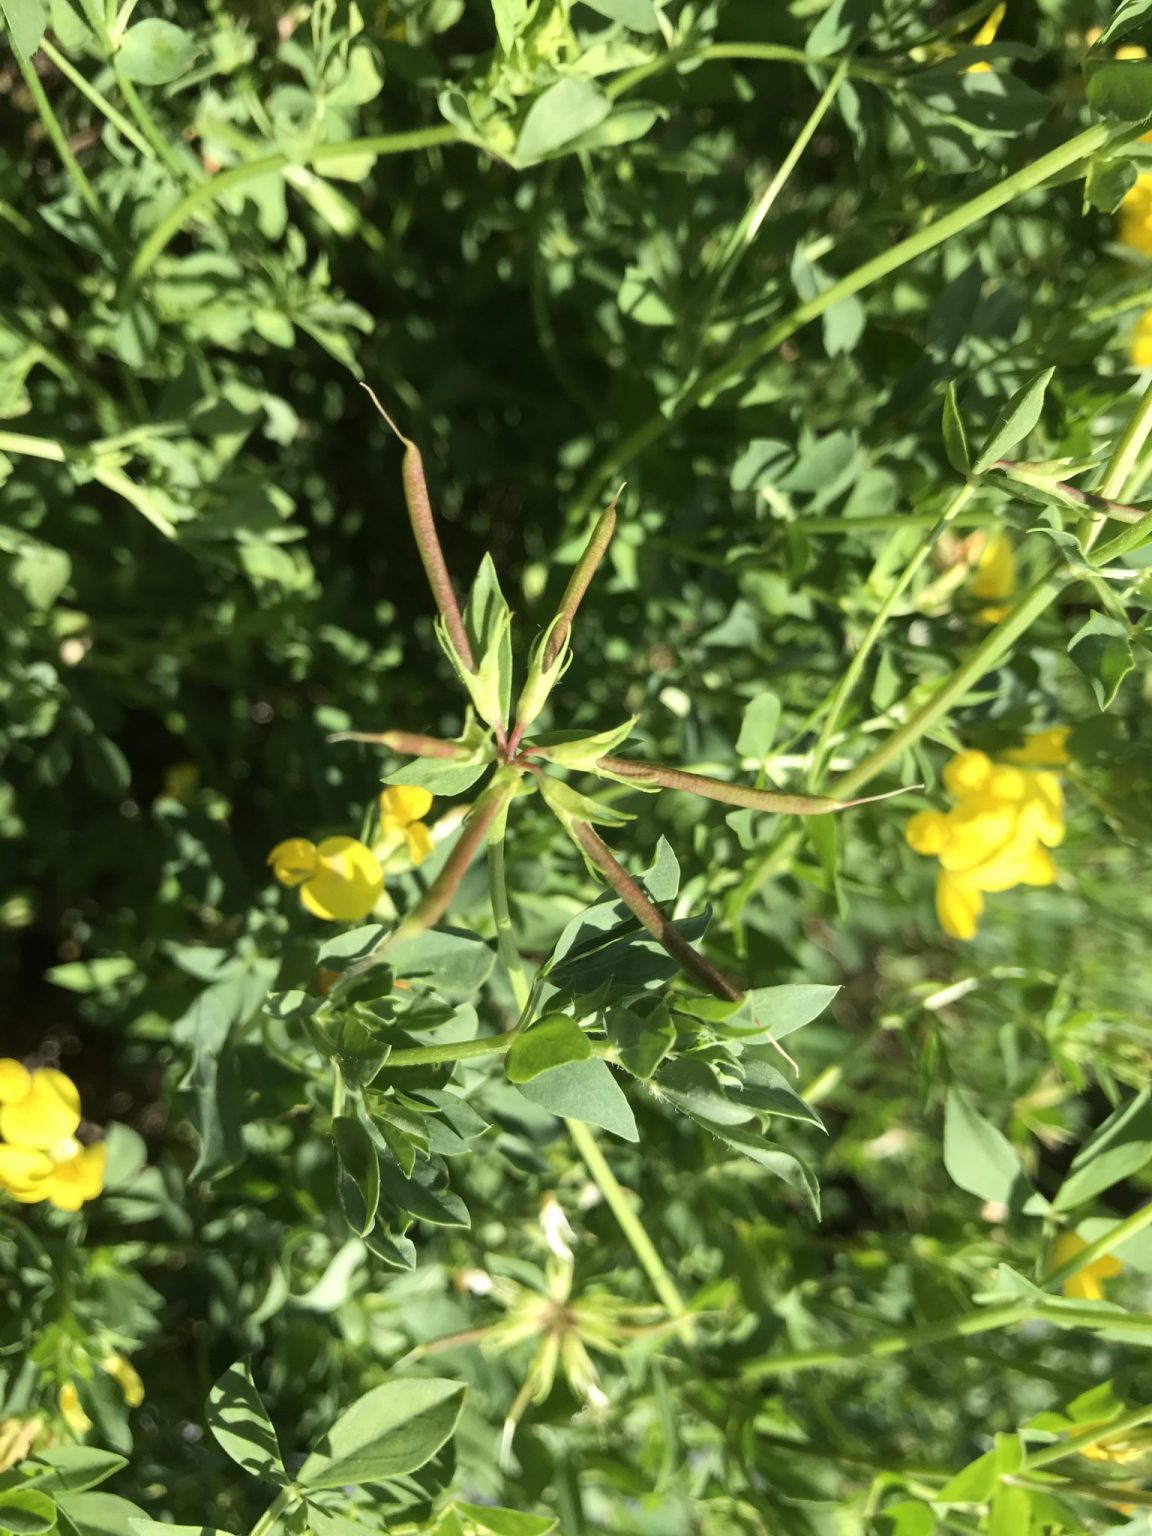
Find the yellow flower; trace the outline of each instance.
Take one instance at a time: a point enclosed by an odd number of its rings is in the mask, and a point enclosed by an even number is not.
[[[433,849],[432,835],[422,820],[433,804],[433,795],[423,787],[396,785],[385,789],[379,796],[381,840],[387,846],[405,845],[412,865],[417,866],[427,858]]]
[[[299,887],[302,904],[313,915],[328,921],[357,921],[367,916],[375,906],[383,890],[383,873],[377,856],[356,838],[335,835],[317,845],[304,838],[292,838],[279,843],[267,858],[278,881],[288,887]]]
[[[996,4],[985,21],[971,39],[971,46],[986,46],[993,42],[1006,13],[1007,7],[1006,0],[1001,0],[1001,3]],[[980,62],[969,67],[965,73],[987,72],[991,70],[991,65],[986,62]]]
[[[47,1200],[61,1210],[75,1211],[102,1192],[106,1152],[103,1143],[84,1147],[74,1136],[81,1120],[78,1089],[66,1075],[49,1067],[30,1071],[14,1059],[1,1059],[0,1070],[0,1187],[20,1203],[37,1203]]]
[[[1126,44],[1114,49],[1113,58],[1118,61],[1131,60],[1141,60],[1147,58],[1147,52],[1142,46],[1135,44]],[[1093,26],[1085,33],[1084,40],[1087,47],[1093,47],[1102,35],[1103,29],[1099,26]]]
[[[953,937],[966,940],[974,938],[987,894],[1001,892],[1021,884],[1041,886],[1055,882],[1057,871],[1046,849],[1059,845],[1065,832],[1062,790],[1057,775],[1046,769],[995,763],[986,753],[969,749],[956,755],[943,770],[944,787],[959,802],[946,812],[928,809],[911,817],[905,829],[906,842],[919,854],[938,857],[941,866],[936,888],[936,909],[942,928]],[[1063,750],[1061,728],[1054,728],[1017,752],[1024,762],[1047,761]]]
[[[1009,750],[1002,754],[1006,761],[1028,767],[1063,767],[1070,761],[1066,743],[1071,729],[1066,726],[1054,726],[1029,734],[1021,747]]]
[[[996,533],[986,540],[980,552],[974,572],[968,583],[968,592],[974,598],[993,601],[991,606],[983,607],[976,615],[978,621],[984,623],[997,623],[1010,610],[1003,600],[1011,598],[1015,590],[1016,580],[1015,556],[1011,542],[1004,533]]]
[[[118,1354],[110,1353],[101,1362],[101,1368],[119,1384],[127,1408],[135,1408],[143,1402],[145,1395],[143,1381],[133,1366]]]
[[[1135,184],[1124,197],[1119,210],[1119,222],[1117,236],[1120,243],[1152,257],[1152,172],[1143,171],[1139,173]]]
[[[61,1414],[69,1428],[77,1435],[83,1435],[93,1427],[92,1422],[80,1403],[78,1392],[74,1382],[67,1382],[59,1389],[58,1404]]]
[[[1144,311],[1136,321],[1129,339],[1129,354],[1132,365],[1137,368],[1152,368],[1152,309]],[[1149,251],[1152,253],[1152,243]]]
[[[1105,1297],[1101,1281],[1113,1278],[1120,1273],[1123,1267],[1119,1260],[1108,1254],[1103,1254],[1077,1273],[1065,1280],[1062,1288],[1065,1296],[1097,1302]],[[1074,1231],[1064,1231],[1056,1238],[1051,1255],[1051,1269],[1058,1269],[1088,1246],[1087,1242]]]
[[[27,1419],[13,1417],[0,1421],[0,1475],[25,1460],[32,1451],[45,1427],[44,1419],[39,1414]]]

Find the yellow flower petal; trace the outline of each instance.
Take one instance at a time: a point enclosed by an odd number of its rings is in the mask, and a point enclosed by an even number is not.
[[[52,1175],[53,1165],[46,1153],[29,1147],[0,1145],[0,1187],[21,1202],[31,1203],[47,1198],[45,1183]]]
[[[58,1396],[58,1403],[61,1414],[70,1429],[77,1435],[83,1435],[93,1427],[92,1422],[81,1405],[78,1392],[74,1383],[68,1381],[60,1389]]]
[[[942,870],[936,884],[936,910],[942,928],[953,937],[964,940],[969,940],[974,937],[984,904],[982,894],[967,881]]]
[[[106,1148],[104,1142],[85,1147],[76,1144],[75,1150],[63,1157],[53,1157],[53,1172],[45,1184],[46,1198],[59,1209],[71,1212],[78,1210],[84,1202],[96,1198],[103,1190],[106,1156]]]
[[[1070,732],[1070,727],[1061,725],[1043,729],[1027,736],[1021,747],[1006,751],[1002,755],[1006,761],[1024,766],[1037,767],[1058,767],[1066,765],[1069,760],[1066,743]]]
[[[1002,600],[1011,596],[1015,588],[1016,575],[1014,551],[1010,540],[1003,533],[996,533],[986,541],[978,559],[974,573],[968,584],[968,591],[972,597],[988,600]]]
[[[16,1060],[4,1057],[0,1062],[0,1104],[14,1103],[25,1097],[31,1089],[31,1074],[23,1064]]]
[[[139,1374],[131,1364],[118,1354],[110,1354],[101,1361],[102,1369],[118,1383],[126,1404],[130,1408],[138,1407],[143,1401],[145,1396],[144,1385]]]
[[[423,822],[417,822],[405,828],[404,833],[408,851],[413,867],[420,865],[432,852],[434,846],[431,832]]]
[[[992,771],[992,762],[984,752],[972,750],[959,753],[945,766],[942,776],[946,789],[958,799],[983,788]]]
[[[340,836],[324,840],[317,847],[317,868],[315,874],[300,886],[301,902],[314,915],[328,921],[359,921],[371,912],[383,890],[383,873],[378,859],[364,844],[350,837]]]
[[[968,871],[984,864],[1010,847],[1016,839],[1019,825],[1019,814],[1015,807],[998,805],[995,801],[974,797],[951,810],[945,818],[945,837],[939,856],[943,869],[954,872]]]
[[[317,847],[311,841],[301,838],[290,838],[276,845],[268,856],[267,863],[272,867],[276,879],[285,886],[294,887],[313,876],[317,868]]]
[[[1138,368],[1152,367],[1152,310],[1147,310],[1138,317],[1129,338],[1129,352],[1131,364]],[[1141,243],[1136,247],[1152,254],[1152,233],[1146,220],[1141,227],[1147,234],[1147,244]],[[1132,245],[1137,243],[1131,239],[1125,239],[1124,243]]]
[[[427,789],[415,786],[394,785],[387,788],[380,794],[380,812],[382,828],[403,828],[423,819],[433,804],[433,796]]]
[[[917,853],[930,856],[939,854],[944,844],[946,833],[946,818],[943,812],[932,810],[926,810],[913,815],[905,827],[904,835],[907,843]]]
[[[15,1145],[46,1150],[74,1133],[80,1121],[80,1100],[76,1087],[66,1075],[54,1069],[44,1068],[32,1072],[29,1090],[22,1099],[0,1105],[0,1137]]]

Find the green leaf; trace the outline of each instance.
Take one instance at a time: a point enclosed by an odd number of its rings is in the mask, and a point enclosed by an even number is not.
[[[1094,611],[1068,643],[1068,655],[1088,682],[1100,710],[1106,710],[1111,706],[1124,679],[1135,667],[1128,627],[1119,619]]]
[[[601,1059],[594,1058],[555,1067],[517,1088],[525,1098],[556,1115],[596,1125],[632,1142],[639,1139],[631,1107],[608,1067]]]
[[[1009,450],[1028,436],[1040,419],[1046,391],[1055,371],[1051,366],[1036,375],[1016,393],[1010,399],[997,415],[985,445],[972,466],[974,473],[983,474],[998,460],[1004,457]]]
[[[999,1477],[997,1450],[991,1450],[982,1455],[955,1475],[935,1497],[939,1503],[979,1504],[987,1502],[997,1485]]]
[[[58,1500],[60,1536],[125,1536],[126,1531],[141,1522],[148,1528],[158,1524],[147,1519],[137,1505],[119,1496],[97,1491],[64,1495]],[[195,1536],[228,1536],[209,1527],[199,1526],[191,1528]],[[180,1536],[181,1527],[163,1524],[158,1528],[171,1535]],[[149,1530],[146,1536],[155,1536],[155,1530]]]
[[[339,1417],[297,1474],[297,1482],[303,1489],[321,1489],[376,1482],[414,1471],[426,1463],[452,1435],[461,1411],[465,1385],[441,1378],[407,1378],[387,1382],[366,1393]]]
[[[575,821],[611,826],[622,826],[635,817],[630,813],[624,812],[581,793],[562,781],[543,773],[534,780],[548,807],[565,826]]]
[[[605,1019],[608,1037],[622,1066],[634,1076],[643,1080],[651,1078],[674,1046],[677,1032],[666,1005],[660,1004],[645,1016],[624,1007],[608,1009]]]
[[[987,1527],[987,1536],[1019,1536],[1032,1528],[1031,1515],[1031,1499],[1028,1490],[1001,1480],[992,1498]]]
[[[1136,185],[1138,174],[1136,165],[1129,159],[1103,159],[1096,156],[1090,163],[1085,181],[1084,202],[1086,207],[1092,207],[1109,214],[1117,210],[1131,189]]]
[[[70,580],[72,567],[70,557],[63,551],[37,541],[29,540],[22,543],[9,568],[12,580],[32,607],[42,612],[51,608]]]
[[[283,1484],[287,1478],[276,1433],[252,1378],[248,1361],[233,1363],[208,1394],[207,1422],[215,1439],[228,1456],[252,1476]]]
[[[819,1186],[812,1172],[802,1160],[768,1141],[759,1131],[747,1126],[716,1125],[693,1114],[692,1118],[714,1137],[735,1151],[757,1163],[804,1197],[816,1218],[820,1217],[820,1195]]]
[[[477,1505],[455,1499],[450,1508],[491,1536],[547,1536],[557,1528],[558,1521],[556,1517],[534,1515],[508,1509]]]
[[[491,765],[488,760],[473,763],[444,759],[416,759],[381,777],[381,782],[387,785],[399,785],[424,788],[437,797],[449,797],[463,793],[478,781]]]
[[[840,986],[821,984],[783,984],[778,986],[751,989],[737,1014],[728,1020],[728,1024],[737,1024],[748,1013],[754,1023],[776,1040],[782,1039],[803,1027],[823,1013],[840,990]]]
[[[661,1067],[655,1079],[660,1096],[682,1112],[705,1119],[716,1125],[740,1125],[753,1119],[753,1108],[734,1101],[728,1094],[714,1069],[703,1059],[693,1056],[682,1056],[675,1060],[667,1062]]]
[[[952,468],[966,477],[971,470],[971,459],[966,430],[959,411],[955,381],[951,379],[946,386],[942,418],[942,432],[946,456]]]
[[[30,1476],[27,1481],[48,1493],[81,1492],[97,1485],[128,1464],[126,1457],[93,1447],[64,1445],[37,1451],[35,1458],[24,1463],[23,1468]]]
[[[879,1517],[881,1536],[934,1536],[937,1526],[935,1515],[929,1505],[913,1500],[901,1500],[885,1507]]]
[[[118,797],[122,796],[131,784],[131,770],[127,759],[121,749],[105,735],[85,735],[81,740],[81,756],[84,768],[90,783],[101,792]]]
[[[1117,39],[1141,23],[1152,17],[1152,0],[1123,0],[1105,26],[1093,45],[1094,50],[1104,50]]]
[[[495,963],[495,952],[475,934],[439,929],[396,942],[387,949],[387,961],[396,976],[406,978],[422,977],[438,992],[449,998],[472,997],[486,981]]]
[[[30,60],[34,52],[39,48],[47,23],[45,7],[41,0],[0,0],[0,12],[15,51],[26,60]]]
[[[770,753],[776,734],[781,712],[780,698],[770,690],[755,695],[745,707],[736,746],[736,750],[740,757],[762,760]]]
[[[1014,1212],[1025,1211],[1039,1213],[1048,1204],[1032,1190],[1012,1146],[999,1130],[973,1108],[966,1097],[957,1090],[949,1090],[946,1101],[943,1151],[944,1164],[954,1183],[960,1188],[984,1200],[996,1201]]]
[[[1074,1159],[1069,1173],[1053,1201],[1053,1207],[1058,1213],[1070,1210],[1143,1169],[1152,1159],[1152,1093],[1145,1091],[1120,1108],[1102,1125]]]
[[[410,1176],[387,1160],[380,1163],[381,1201],[407,1215],[438,1226],[469,1228],[471,1222],[470,1215],[464,1201],[449,1188],[443,1166],[438,1160],[420,1159],[413,1163]]]
[[[592,1054],[591,1044],[584,1032],[572,1017],[558,1013],[544,1017],[527,1030],[516,1035],[505,1059],[506,1076],[510,1082],[518,1084],[530,1081],[549,1069],[571,1062],[587,1060]]]
[[[358,1236],[364,1236],[374,1225],[380,1197],[381,1177],[379,1157],[372,1137],[362,1122],[352,1116],[337,1116],[333,1122],[332,1131],[341,1168],[338,1189],[341,1205],[349,1225]]]
[[[38,1536],[53,1529],[57,1523],[56,1504],[46,1493],[37,1490],[16,1488],[0,1492],[0,1529],[15,1536]]]
[[[509,54],[523,28],[529,12],[529,0],[492,0],[492,5],[499,44],[503,54]]]
[[[583,0],[584,4],[601,15],[619,22],[635,31],[647,34],[656,34],[659,30],[659,21],[651,0]]]
[[[204,1525],[181,1525],[144,1518],[132,1518],[127,1522],[136,1536],[230,1536],[230,1534]],[[122,1527],[118,1535],[122,1536]]]
[[[124,34],[116,58],[117,65],[129,79],[138,84],[157,86],[173,82],[186,72],[197,51],[197,44],[184,30],[170,22],[150,17],[130,26]]]
[[[1103,116],[1135,123],[1152,116],[1152,60],[1100,61],[1094,58],[1086,62],[1085,69],[1087,100],[1092,109]]]
[[[458,666],[457,671],[468,690],[477,714],[488,725],[505,727],[509,720],[513,674],[513,663],[511,645],[511,612],[501,590],[494,564],[489,554],[485,554],[469,593],[463,616],[476,669],[473,673]],[[441,625],[437,631],[451,660],[455,653]]]
[[[109,956],[86,961],[75,961],[49,968],[44,976],[55,985],[69,991],[81,994],[100,992],[112,989],[119,983],[137,974],[136,962],[125,956]]]
[[[516,162],[524,167],[553,155],[582,134],[597,126],[610,114],[611,102],[602,90],[590,80],[572,77],[559,80],[533,102],[522,125],[515,151]]]

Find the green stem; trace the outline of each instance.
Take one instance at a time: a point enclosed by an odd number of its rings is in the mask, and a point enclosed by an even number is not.
[[[128,77],[121,68],[114,54],[112,66],[117,85],[130,112],[155,153],[172,176],[180,183],[186,183],[189,179],[187,166],[183,165],[172,149],[152,114]]]
[[[908,1329],[863,1340],[853,1340],[837,1345],[782,1354],[756,1362],[745,1369],[741,1378],[747,1382],[756,1382],[791,1372],[841,1365],[858,1360],[887,1357],[926,1345],[940,1343],[1002,1328],[1027,1320],[1036,1315],[1036,1306],[1025,1303],[1014,1303],[1003,1307],[965,1313],[918,1328]]]
[[[964,508],[977,490],[977,485],[970,482],[960,487],[880,605],[831,698],[814,752],[809,783],[814,791],[818,789],[826,773],[834,739],[846,704],[853,693],[894,609],[931,552],[944,530]]]
[[[621,73],[605,90],[613,101],[650,78],[682,64],[730,60],[753,62],[773,62],[792,63],[805,67],[832,68],[841,64],[850,76],[876,83],[889,83],[889,74],[848,60],[810,55],[789,46],[754,42],[706,44],[698,48],[672,49],[646,62]]]
[[[681,1338],[689,1344],[694,1338],[694,1320],[640,1218],[625,1194],[587,1125],[579,1121],[567,1120],[566,1125],[581,1159],[598,1187],[655,1291],[671,1317],[676,1321]]]
[[[710,297],[709,310],[714,310],[727,290],[742,258],[756,236],[824,117],[830,108],[848,72],[848,60],[842,60],[800,131],[772,180],[733,231],[726,251],[721,255],[715,287]]]
[[[855,295],[932,250],[1105,147],[1132,137],[1136,125],[1112,125],[1096,124],[860,266],[811,299],[800,304],[769,329],[689,385],[681,394],[639,425],[589,472],[576,496],[571,516],[583,516],[602,485],[618,474],[635,455],[662,437],[682,416],[750,370],[796,332],[846,298]]]
[[[1152,1417],[1152,1406],[1145,1405],[1127,1411],[1104,1423],[1095,1423],[1055,1444],[1041,1448],[1027,1455],[1022,1470],[1031,1471],[1077,1453],[1084,1447],[1095,1444],[1102,1440],[1122,1435],[1128,1430],[1146,1422]]]
[[[284,172],[292,162],[286,154],[274,154],[243,163],[221,172],[192,188],[178,204],[163,218],[140,248],[131,264],[126,279],[124,301],[127,302],[170,242],[197,210],[238,186],[266,175]],[[385,155],[429,148],[458,141],[458,132],[449,125],[428,128],[322,145],[312,151],[307,163],[318,168],[327,160],[368,154]]]
[[[1098,489],[1098,494],[1109,501],[1124,498],[1129,479],[1133,474],[1147,439],[1152,431],[1152,381],[1150,381],[1112,456]],[[1108,521],[1108,512],[1100,512],[1095,519],[1084,541],[1084,553],[1089,552]],[[1146,525],[1142,522],[1126,532],[1143,535]],[[1113,541],[1113,545],[1121,543],[1126,534]]]
[[[280,1490],[265,1511],[250,1528],[249,1536],[267,1536],[283,1516],[295,1507],[301,1500],[303,1496],[295,1485],[288,1485]]]
[[[1010,614],[990,632],[966,661],[943,681],[927,701],[904,724],[837,782],[838,793],[846,797],[855,793],[923,737],[979,679],[992,669],[1064,588],[1063,567],[1055,567],[1039,579],[1025,594]]]
[[[1109,1308],[1072,1307],[1061,1303],[1030,1300],[956,1315],[935,1323],[860,1340],[849,1340],[842,1344],[778,1355],[752,1364],[742,1374],[743,1381],[754,1382],[795,1371],[837,1366],[867,1359],[883,1358],[928,1345],[942,1343],[1031,1321],[1043,1321],[1062,1328],[1120,1329],[1130,1332],[1152,1333],[1152,1315],[1127,1313]],[[1141,1411],[1152,1418],[1152,1406]]]
[[[1099,1258],[1106,1255],[1115,1255],[1117,1249],[1152,1223],[1152,1200],[1131,1215],[1071,1256],[1062,1264],[1045,1275],[1041,1283],[1046,1289],[1060,1285],[1092,1264]]]
[[[115,231],[92,185],[69,146],[67,138],[46,94],[34,66],[14,49],[14,54],[41,121],[78,193],[104,234],[114,244]]]
[[[53,440],[16,433],[0,431],[0,452],[13,453],[58,462],[65,462],[67,455],[63,445]]]
[[[484,1037],[470,1041],[454,1042],[425,1047],[416,1047],[393,1051],[387,1058],[386,1065],[389,1069],[441,1064],[493,1055],[502,1055],[509,1050],[515,1037],[513,1031],[501,1035]]]
[[[45,36],[40,45],[42,51],[54,66],[138,152],[146,158],[154,158],[153,148],[146,139],[95,86],[90,83],[52,43],[51,39]]]
[[[508,978],[516,1005],[522,1016],[528,1002],[531,990],[516,940],[507,889],[505,867],[505,840],[502,834],[490,842],[488,850],[490,896],[495,923],[498,952]]]

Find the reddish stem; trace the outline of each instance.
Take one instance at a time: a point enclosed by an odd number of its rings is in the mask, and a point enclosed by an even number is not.
[[[569,825],[576,842],[592,863],[600,870],[608,884],[635,915],[642,925],[703,988],[720,999],[736,1003],[742,1002],[745,994],[699,954],[662,914],[638,884],[623,868],[589,823],[574,819]]]

